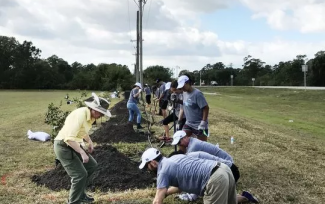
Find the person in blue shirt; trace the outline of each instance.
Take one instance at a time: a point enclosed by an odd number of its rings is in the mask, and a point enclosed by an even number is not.
[[[182,191],[199,195],[203,197],[204,204],[236,204],[236,187],[234,178],[229,167],[224,164],[219,162],[191,157],[184,155],[178,155],[168,158],[164,157],[160,152],[160,151],[154,148],[148,148],[142,155],[141,159],[142,161],[139,167],[141,169],[145,168],[153,172],[157,172],[157,188],[155,197],[153,203],[156,204],[162,204],[165,197],[172,194],[178,193]]]
[[[141,84],[137,82],[138,83],[135,83],[132,90],[131,90],[129,98],[127,104],[127,108],[129,112],[129,123],[133,123],[134,114],[137,114],[137,129],[141,129],[143,128],[141,125],[141,114],[139,109],[137,106],[137,105],[139,102],[139,97],[140,95],[142,90],[141,90],[142,88]]]

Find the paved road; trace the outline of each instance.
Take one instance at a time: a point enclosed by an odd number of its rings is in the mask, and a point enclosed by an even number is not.
[[[282,89],[300,89],[304,90],[306,88],[303,86],[254,86],[254,88],[265,88]],[[208,87],[212,87],[219,88],[217,87],[224,88],[229,87],[227,88],[236,87],[253,87],[251,86],[195,86],[196,88],[205,87],[205,88]],[[325,90],[325,87],[308,87],[307,85],[306,89],[309,90]]]

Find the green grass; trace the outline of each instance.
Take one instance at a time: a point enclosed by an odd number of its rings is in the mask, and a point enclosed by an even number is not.
[[[230,111],[244,117],[254,120],[262,121],[267,124],[273,125],[277,125],[299,131],[303,135],[319,136],[324,137],[325,133],[324,125],[325,123],[325,108],[324,104],[325,100],[325,91],[311,91],[282,89],[266,89],[244,88],[203,88],[201,91],[211,93],[211,92],[216,93],[216,95],[206,95],[207,99],[212,102],[212,106],[221,109]],[[293,122],[289,122],[289,120],[293,120]]]
[[[243,190],[248,190],[258,196],[263,203],[271,204],[280,203],[294,203],[298,204],[313,203],[322,203],[325,199],[324,171],[325,145],[324,133],[325,111],[323,104],[325,100],[325,91],[296,90],[241,88],[203,88],[202,92],[217,93],[213,95],[205,94],[210,106],[209,127],[211,134],[208,142],[219,143],[221,147],[232,155],[240,169],[241,175],[237,189],[239,193]],[[0,183],[0,203],[66,203],[68,191],[54,192],[44,187],[39,187],[30,181],[30,176],[36,173],[46,171],[53,166],[54,153],[51,142],[45,143],[27,140],[26,130],[51,132],[51,127],[44,123],[44,117],[48,104],[54,102],[57,106],[67,93],[73,98],[80,95],[78,91],[0,91]],[[147,189],[113,193],[109,192],[94,192],[97,203],[151,203],[155,192],[153,186]],[[114,145],[119,151],[131,156],[136,152],[140,153],[149,145],[145,143],[131,144],[119,143]],[[164,202],[169,204],[180,203],[171,196]],[[63,109],[72,110],[76,106],[63,104]],[[172,147],[167,147],[162,149],[166,154],[172,151]],[[234,145],[229,144],[231,135],[235,137]],[[161,127],[154,126],[157,134],[162,132]]]

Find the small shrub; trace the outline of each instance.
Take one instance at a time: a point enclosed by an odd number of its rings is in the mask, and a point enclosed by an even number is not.
[[[61,101],[59,106],[56,106],[52,103],[49,104],[48,107],[47,113],[45,115],[45,123],[49,125],[51,125],[52,129],[51,136],[51,141],[53,142],[59,131],[63,127],[66,117],[69,115],[70,111],[65,111],[61,110],[62,102],[63,101]]]

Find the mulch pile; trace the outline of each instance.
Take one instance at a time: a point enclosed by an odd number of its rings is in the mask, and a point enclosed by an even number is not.
[[[115,105],[111,110],[112,115],[116,115],[115,117],[110,119],[108,122],[102,123],[102,127],[96,131],[91,135],[92,141],[98,143],[110,143],[127,142],[131,143],[136,142],[143,142],[147,141],[147,137],[143,134],[136,133],[133,128],[133,125],[128,123],[128,114],[127,105],[125,100],[123,100]]]
[[[155,175],[149,173],[145,171],[141,171],[138,167],[139,163],[135,162],[120,152],[114,147],[104,143],[119,142],[134,142],[147,141],[147,137],[143,135],[136,133],[133,129],[132,125],[127,125],[128,113],[126,106],[126,101],[121,101],[120,103],[116,104],[112,111],[112,114],[116,114],[116,117],[103,124],[101,128],[94,132],[91,137],[94,142],[101,143],[101,145],[96,146],[92,155],[98,163],[98,170],[94,173],[93,182],[88,187],[92,190],[98,189],[102,191],[118,191],[139,188],[145,188],[151,186],[154,182]],[[57,191],[63,189],[70,189],[70,179],[61,165],[40,175],[33,175],[31,180],[39,185],[43,185],[53,190]]]

